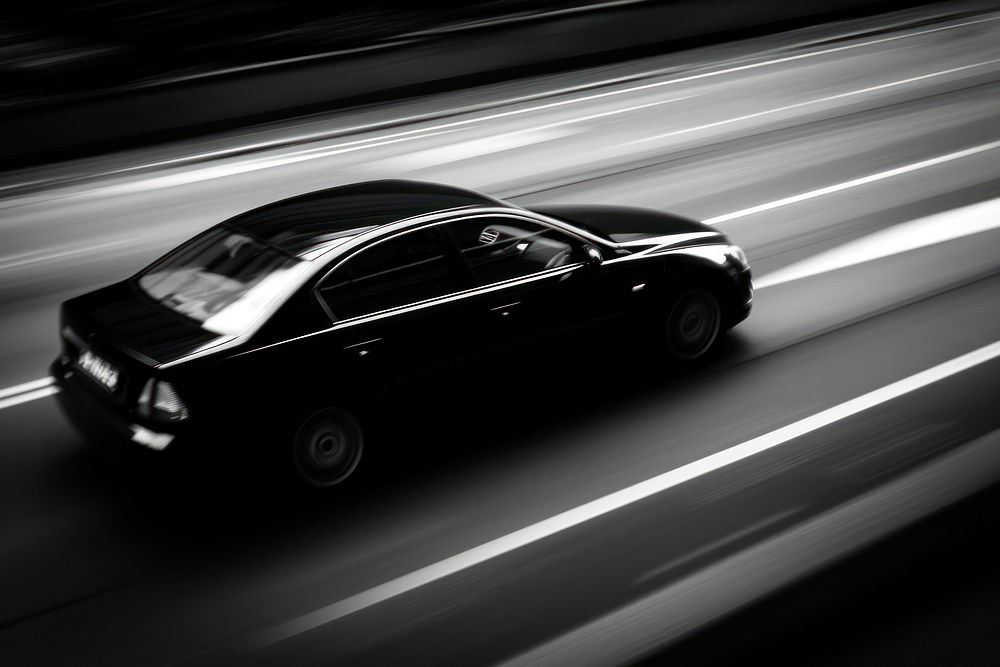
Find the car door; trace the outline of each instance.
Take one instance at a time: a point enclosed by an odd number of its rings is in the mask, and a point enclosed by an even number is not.
[[[316,295],[334,324],[325,342],[330,349],[325,350],[336,367],[338,381],[350,381],[360,391],[377,392],[461,356],[468,343],[461,335],[466,303],[450,296],[469,287],[468,277],[442,240],[439,229],[427,227],[393,235],[376,241],[340,262],[317,286]]]
[[[488,348],[498,345],[519,344],[584,323],[594,315],[587,301],[594,283],[585,261],[584,242],[561,231],[517,215],[490,214],[467,216],[448,222],[445,227],[480,288],[470,308],[472,316],[470,321],[482,346]]]

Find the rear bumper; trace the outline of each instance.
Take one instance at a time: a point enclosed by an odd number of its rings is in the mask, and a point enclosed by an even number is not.
[[[184,449],[188,439],[182,431],[170,430],[159,425],[141,424],[132,420],[126,411],[117,409],[103,401],[77,376],[78,372],[61,360],[57,360],[50,366],[50,372],[60,390],[56,395],[57,403],[64,415],[77,432],[81,434],[87,442],[107,453],[128,455],[165,456],[175,457],[177,451]]]

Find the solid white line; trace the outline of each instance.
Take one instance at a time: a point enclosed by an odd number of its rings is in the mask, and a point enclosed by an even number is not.
[[[890,82],[818,98],[752,113],[659,134],[628,142],[624,145],[629,145],[649,142],[718,127],[788,111],[808,106],[837,100],[905,85],[916,82],[998,63],[1000,58],[996,58],[972,64],[947,69]]]
[[[34,380],[0,390],[0,400],[14,395],[32,391],[44,387],[50,386],[55,380],[51,377],[47,377]]]
[[[49,386],[37,390],[0,400],[0,409],[2,409],[42,398],[58,393],[59,388],[55,386]]]
[[[585,102],[590,100],[731,74],[889,42],[1000,20],[1000,15],[988,17],[851,44],[690,75],[531,107],[387,135],[389,138],[423,132],[433,132],[439,129],[484,122],[509,115],[531,113],[555,106]],[[332,131],[328,130],[254,143],[107,171],[105,175],[117,174],[225,157],[233,154],[262,151],[295,143],[304,143],[426,121],[442,114],[430,113],[397,118],[392,120],[358,125]],[[663,69],[619,77],[527,95],[451,110],[448,115],[471,113],[484,108],[497,108],[609,86],[668,73],[671,69]],[[0,192],[46,181],[37,181],[0,186]],[[378,141],[373,138],[350,143]]]
[[[1000,431],[995,431],[943,454],[851,500],[717,561],[660,589],[497,664],[507,667],[534,665],[554,666],[609,665],[632,664],[655,649],[684,637],[700,627],[814,571],[848,555],[886,535],[995,483],[1000,469]]]
[[[774,271],[754,280],[755,289],[762,289],[863,263],[889,256],[1000,228],[1000,199],[995,199],[895,225],[849,242]]]
[[[882,387],[768,433],[635,484],[394,579],[259,633],[244,646],[249,650],[260,648],[285,640],[508,553],[707,474],[711,473],[874,407],[1000,357],[1000,340]]]
[[[989,151],[1000,147],[1000,141],[994,141],[944,155],[847,181],[795,195],[703,220],[704,224],[713,225],[815,198],[880,181]]]

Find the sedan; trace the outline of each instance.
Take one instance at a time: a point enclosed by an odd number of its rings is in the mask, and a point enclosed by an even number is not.
[[[751,276],[745,253],[718,230],[684,217],[647,209],[592,205],[519,206],[461,188],[412,181],[386,180],[337,187],[294,197],[240,214],[190,239],[129,279],[69,300],[61,306],[61,353],[52,366],[64,414],[89,440],[158,457],[199,457],[209,452],[241,458],[252,455],[314,487],[330,487],[348,478],[361,460],[370,421],[386,413],[385,391],[439,368],[468,369],[492,353],[597,327],[638,328],[654,350],[681,364],[695,363],[713,351],[724,333],[748,316],[752,301]]]

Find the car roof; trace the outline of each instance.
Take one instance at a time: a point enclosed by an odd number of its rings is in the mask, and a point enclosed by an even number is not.
[[[265,243],[297,256],[302,256],[320,247],[338,244],[361,233],[408,218],[450,209],[480,206],[517,208],[504,202],[470,190],[441,184],[404,180],[377,180],[336,187],[309,193],[272,203],[239,215],[222,224],[248,234]]]

